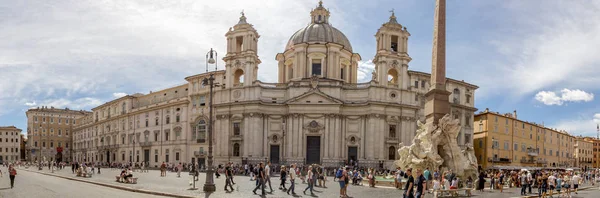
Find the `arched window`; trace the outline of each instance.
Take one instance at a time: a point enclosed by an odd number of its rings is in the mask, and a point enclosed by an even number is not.
[[[237,143],[236,142],[233,146],[233,156],[239,157],[240,155],[240,145]]]
[[[234,86],[243,86],[244,80],[244,71],[240,69],[239,69],[234,72]]]
[[[396,69],[390,69],[388,72],[387,76],[388,80],[387,78],[389,84],[398,84],[398,71],[397,73]]]
[[[206,140],[206,123],[204,120],[200,120],[196,126],[196,130],[195,130],[197,134],[193,134],[193,137],[196,136],[196,139],[198,143],[204,143]]]
[[[396,151],[396,150],[394,146],[390,146],[389,148],[388,155],[388,160],[395,160],[396,156],[395,157]]]
[[[453,102],[456,103],[460,103],[460,92],[458,88],[455,88],[453,91]]]

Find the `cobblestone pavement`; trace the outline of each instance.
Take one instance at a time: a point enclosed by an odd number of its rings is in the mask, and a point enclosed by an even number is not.
[[[190,197],[263,197],[258,190],[259,195],[254,195],[252,192],[255,186],[255,181],[250,181],[249,177],[245,176],[234,176],[235,183],[233,192],[227,192],[223,190],[225,181],[224,177],[215,178],[215,182],[217,191],[210,194],[206,194],[202,191],[202,187],[205,182],[205,174],[201,173],[199,179],[196,183],[197,190],[189,190],[191,178],[187,173],[182,172],[180,178],[177,177],[176,173],[168,172],[166,177],[160,177],[159,171],[151,170],[147,173],[134,172],[134,177],[138,177],[138,184],[123,184],[115,182],[115,176],[119,174],[121,170],[101,169],[101,174],[96,174],[91,178],[75,177],[68,166],[68,170],[66,169],[51,173],[46,168],[41,172],[48,173],[64,177],[80,179],[110,185],[121,186],[148,191],[160,192]],[[348,195],[355,198],[394,197],[401,197],[403,191],[391,188],[384,187],[370,188],[366,186],[358,186],[350,185],[348,191]],[[331,176],[326,184],[327,188],[315,187],[315,195],[311,196],[309,192],[306,196],[302,191],[308,186],[302,183],[297,180],[295,197],[339,197],[339,186],[337,182],[333,182]],[[519,197],[520,189],[514,188],[510,189],[505,189],[503,193],[486,189],[484,193],[478,192],[472,192],[475,197],[497,198],[514,197]],[[272,194],[267,184],[266,197],[293,197],[285,192],[278,189],[280,182],[278,178],[271,178],[273,190]],[[592,190],[585,190],[572,197],[600,197],[600,190],[596,187]],[[29,167],[29,171],[37,171],[37,169]],[[434,197],[430,194],[426,194],[427,198]],[[537,189],[532,189],[533,192],[537,192]],[[289,181],[285,186],[289,186]]]
[[[156,196],[131,192],[75,181],[68,180],[51,176],[48,176],[21,170],[17,170],[17,175],[15,181],[15,185],[13,189],[10,188],[10,181],[8,175],[8,171],[6,167],[1,167],[3,175],[0,179],[0,198],[44,198],[85,197],[93,198],[108,197],[125,197],[129,198],[154,197],[159,197],[161,196]]]

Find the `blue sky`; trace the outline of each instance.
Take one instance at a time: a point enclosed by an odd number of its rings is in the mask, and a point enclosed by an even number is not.
[[[276,69],[275,54],[282,51],[290,36],[309,22],[309,11],[317,5],[318,0],[237,0],[209,1],[205,0],[160,1],[30,0],[18,1],[0,0],[0,94],[0,125],[14,125],[26,131],[25,110],[42,105],[75,109],[88,109],[123,95],[166,88],[184,83],[184,77],[203,72],[206,52],[212,48],[225,55],[225,32],[238,21],[240,11],[244,9],[249,23],[253,24],[259,33],[259,55],[263,63],[259,67],[259,80],[276,82]],[[481,87],[476,92],[476,107],[482,110],[489,107],[491,111],[507,112],[518,111],[518,118],[565,130],[577,135],[595,135],[596,124],[600,122],[600,107],[596,99],[600,91],[600,57],[597,52],[600,41],[600,1],[531,0],[447,0],[447,75],[452,78],[469,82]],[[409,39],[409,54],[414,60],[408,65],[411,70],[430,72],[434,0],[325,0],[323,5],[331,10],[331,23],[347,35],[355,51],[362,56],[360,82],[369,79],[373,66],[369,61],[375,54],[375,32],[390,16],[389,10],[394,9],[399,22],[413,35]]]

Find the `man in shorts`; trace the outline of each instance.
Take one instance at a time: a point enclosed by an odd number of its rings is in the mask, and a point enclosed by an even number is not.
[[[579,184],[582,178],[578,175],[580,174],[575,174],[572,178],[573,186],[575,193],[575,194],[579,194],[577,193]]]

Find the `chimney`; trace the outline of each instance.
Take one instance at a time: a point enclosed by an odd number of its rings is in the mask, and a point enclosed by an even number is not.
[[[514,114],[513,115],[516,120],[517,118],[517,112],[518,111],[514,110]]]

